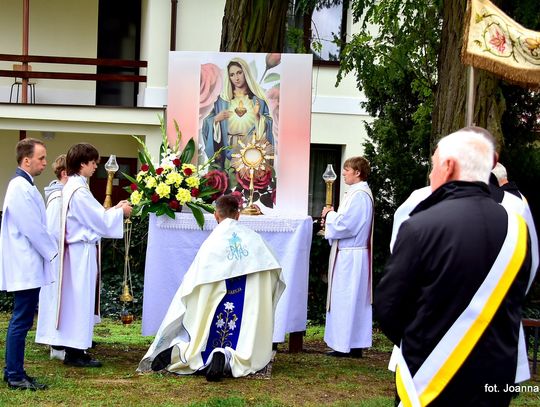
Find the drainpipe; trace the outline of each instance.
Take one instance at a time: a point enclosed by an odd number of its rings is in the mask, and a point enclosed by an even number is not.
[[[175,51],[176,49],[176,34],[177,16],[177,12],[178,0],[171,0],[171,24],[170,45],[170,51]]]

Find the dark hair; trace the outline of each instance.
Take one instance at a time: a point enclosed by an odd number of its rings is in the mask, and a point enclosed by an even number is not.
[[[239,212],[240,206],[238,198],[230,194],[228,195],[224,195],[216,200],[216,212],[220,218],[234,218],[237,214]]]
[[[254,97],[255,96],[251,89],[249,84],[247,81],[246,74],[244,71],[244,69],[239,62],[234,61],[230,61],[228,65],[227,66],[227,76],[229,79],[230,82],[229,71],[231,66],[236,66],[240,68],[244,74],[244,77],[246,82],[248,93],[248,95],[250,99]]]
[[[98,152],[96,148],[90,144],[86,143],[80,143],[71,147],[68,152],[66,156],[66,168],[68,176],[79,174],[82,164],[86,164],[93,160],[98,162],[100,157]]]
[[[370,165],[368,160],[361,156],[351,157],[346,160],[343,165],[343,168],[350,168],[356,171],[360,171],[360,179],[363,181],[367,180],[368,176],[369,176],[371,171],[370,169]]]
[[[26,138],[19,141],[16,146],[16,154],[17,164],[20,165],[23,159],[27,157],[32,157],[34,153],[36,143],[45,147],[45,144],[40,140],[32,138]]]
[[[56,158],[52,165],[52,168],[58,180],[60,180],[62,171],[66,170],[66,154],[62,154]]]

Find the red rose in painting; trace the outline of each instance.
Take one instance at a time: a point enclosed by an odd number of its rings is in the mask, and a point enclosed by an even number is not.
[[[193,170],[189,168],[185,168],[183,171],[186,176],[191,176],[193,172]]]
[[[197,197],[199,196],[200,192],[201,191],[197,188],[192,188],[191,191],[191,196],[196,198]]]
[[[169,202],[169,207],[174,211],[178,210],[180,206],[178,201],[174,200],[173,200]]]
[[[228,179],[226,173],[218,170],[212,170],[207,173],[204,177],[209,181],[205,184],[219,191],[212,196],[213,201],[214,200],[221,196],[227,190],[228,186]]]
[[[265,189],[269,185],[272,178],[272,172],[269,170],[257,170],[254,174],[254,190],[260,190]],[[245,189],[249,189],[250,183],[249,175],[246,175],[246,178],[241,177],[237,171],[236,177],[239,184]]]
[[[161,167],[160,167],[156,169],[156,173],[157,175],[161,175],[161,173],[165,170]]]
[[[147,164],[143,164],[141,167],[141,171],[147,172],[149,169],[149,165]]]
[[[281,60],[281,54],[279,53],[268,53],[266,56],[266,65],[267,69],[270,69],[280,64]]]
[[[130,189],[133,191],[136,191],[138,188],[137,184],[133,183],[130,185]]]
[[[153,203],[157,203],[159,200],[160,199],[158,194],[156,193],[155,193],[151,196],[151,200]]]
[[[180,159],[177,158],[173,160],[173,164],[177,167],[179,167],[181,163]]]

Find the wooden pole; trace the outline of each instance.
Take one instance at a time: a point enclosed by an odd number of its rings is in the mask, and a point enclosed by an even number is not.
[[[28,56],[29,50],[29,0],[23,0],[23,25],[22,42],[22,46],[23,56]],[[22,93],[21,91],[22,99],[22,103],[28,103],[28,83],[29,79],[23,76],[22,81]],[[23,62],[22,67],[23,72],[28,72],[28,62]]]

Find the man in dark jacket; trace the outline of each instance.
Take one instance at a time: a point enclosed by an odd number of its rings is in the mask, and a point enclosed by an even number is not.
[[[529,244],[526,224],[521,216],[510,213],[492,199],[487,185],[493,162],[493,145],[480,134],[469,129],[459,131],[440,140],[432,160],[434,165],[429,178],[433,193],[411,212],[411,218],[401,226],[392,254],[385,268],[385,274],[375,292],[375,314],[384,333],[399,347],[394,355],[397,362],[396,386],[401,399],[409,399],[413,405],[448,406],[508,406],[513,392],[505,390],[514,383],[521,312],[530,270]]]

